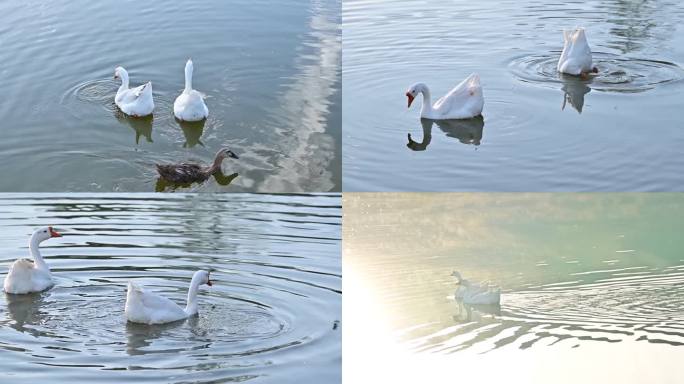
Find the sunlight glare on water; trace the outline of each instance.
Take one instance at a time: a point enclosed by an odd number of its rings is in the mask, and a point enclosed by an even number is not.
[[[680,229],[684,223],[683,198],[676,194],[344,194],[343,256],[345,281],[344,308],[345,314],[344,368],[355,380],[447,383],[467,378],[522,383],[614,382],[637,383],[648,381],[673,384],[681,381],[678,366],[684,345],[684,257]],[[500,305],[468,305],[455,300],[456,281],[450,275],[455,269],[470,281],[490,281],[502,289]]]

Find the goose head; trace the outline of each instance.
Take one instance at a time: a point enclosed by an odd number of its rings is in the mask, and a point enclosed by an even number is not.
[[[409,109],[412,103],[419,93],[423,93],[426,89],[427,88],[425,84],[421,83],[417,83],[413,85],[407,90],[406,95],[408,99],[408,107]]]
[[[114,75],[114,79],[124,78],[128,78],[128,74],[126,70],[123,67],[119,66],[115,68]]]
[[[462,280],[462,277],[458,271],[453,271],[451,275],[457,279],[457,284],[461,284]]]
[[[34,240],[38,242],[42,242],[51,238],[57,237],[61,237],[62,235],[56,231],[55,231],[53,227],[49,226],[45,227],[43,227],[38,229],[34,232],[32,236],[32,240]]]
[[[212,287],[212,283],[210,279],[210,271],[200,270],[195,273],[195,278],[198,279],[199,285],[201,285],[205,284]]]

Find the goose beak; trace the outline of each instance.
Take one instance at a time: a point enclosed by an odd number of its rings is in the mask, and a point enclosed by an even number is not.
[[[208,286],[212,286],[212,283],[209,276],[210,274],[209,272],[207,278],[207,283],[206,283]]]
[[[236,154],[231,151],[230,151],[226,153],[228,154],[227,155],[232,158],[236,159],[240,159],[239,158]]]
[[[408,107],[409,109],[414,99],[414,96],[412,95],[408,92],[407,91],[406,95],[408,98]]]
[[[51,237],[62,237],[62,235],[54,230],[52,227],[48,227]]]

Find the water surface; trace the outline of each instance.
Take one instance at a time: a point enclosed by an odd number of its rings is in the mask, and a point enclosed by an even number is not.
[[[44,195],[0,195],[0,268],[3,280],[9,264],[19,257],[28,257],[28,239],[34,228],[52,224],[65,236],[44,242],[41,250],[55,277],[56,287],[42,293],[23,295],[0,294],[0,382],[147,382],[170,383],[205,382],[303,383],[341,382],[341,328],[340,195],[288,196],[233,194],[188,195],[114,194],[105,196],[92,194]],[[199,316],[181,322],[158,326],[127,324],[123,312],[127,283],[131,278],[179,303],[184,303],[192,273],[199,268],[212,268],[213,287],[202,286],[199,296]]]
[[[353,372],[351,380],[450,383],[456,379],[468,381],[529,383],[612,382],[637,383],[645,382],[678,383],[682,378],[679,366],[684,347],[684,241],[679,234],[684,223],[684,196],[673,194],[344,194],[344,223],[345,329],[344,372]],[[449,274],[456,269],[467,279],[476,282],[488,280],[502,288],[500,305],[467,305],[454,299],[455,281]]]
[[[209,162],[221,146],[228,146],[240,156],[239,161],[224,161],[224,174],[240,174],[224,185],[214,179],[183,191],[242,191],[283,192],[340,190],[341,169],[341,77],[340,2],[336,0],[316,0],[300,2],[272,1],[217,0],[170,3],[163,1],[97,1],[34,0],[23,2],[3,2],[0,6],[0,30],[3,94],[0,104],[0,161],[3,165],[0,191],[155,191],[156,181],[154,164],[191,160]],[[132,86],[152,81],[156,106],[153,119],[130,119],[118,112],[112,100],[120,83],[113,79],[114,67],[121,65],[129,71]],[[172,102],[184,87],[184,64],[189,56],[195,64],[193,87],[205,94],[210,114],[206,123],[179,124],[172,115]]]
[[[343,2],[344,60],[344,189],[350,191],[576,191],[593,190],[626,191],[681,190],[684,179],[680,170],[684,167],[682,96],[684,89],[684,5],[677,1],[508,1],[456,2],[404,0],[389,2],[353,0]],[[416,100],[411,110],[406,110],[405,90],[416,81],[428,84],[435,101],[474,71],[481,75],[485,100],[483,120],[437,123],[419,120],[420,100]],[[587,82],[571,76],[559,76],[555,69],[562,47],[562,29],[584,26],[600,73]]]

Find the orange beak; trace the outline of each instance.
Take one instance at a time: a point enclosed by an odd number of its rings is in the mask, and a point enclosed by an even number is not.
[[[408,107],[409,109],[414,99],[414,96],[412,95],[408,92],[407,91],[406,95],[408,98]]]
[[[55,231],[52,227],[48,227],[51,237],[62,237],[62,235]]]

